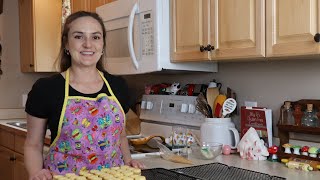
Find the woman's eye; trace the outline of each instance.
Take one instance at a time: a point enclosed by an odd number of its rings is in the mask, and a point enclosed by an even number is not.
[[[83,37],[79,35],[75,35],[74,38],[77,39],[81,39]]]
[[[102,38],[99,36],[94,36],[93,38],[94,40],[98,40]]]

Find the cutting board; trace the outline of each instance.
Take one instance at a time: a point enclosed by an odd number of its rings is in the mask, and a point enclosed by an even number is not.
[[[129,109],[128,113],[126,115],[126,134],[129,135],[136,135],[140,134],[141,128],[141,121],[137,114],[130,109]]]

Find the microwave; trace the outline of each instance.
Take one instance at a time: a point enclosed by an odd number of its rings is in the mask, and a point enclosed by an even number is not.
[[[207,72],[217,72],[217,63],[213,62],[190,62],[174,63],[170,61],[170,0],[118,0],[96,8],[96,12],[100,15],[103,20],[107,33],[106,31],[105,67],[108,72],[112,74],[121,75],[140,74],[165,70],[181,70]]]

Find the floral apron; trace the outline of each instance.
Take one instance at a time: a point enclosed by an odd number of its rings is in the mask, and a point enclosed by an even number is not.
[[[123,129],[125,118],[124,112],[119,102],[113,93],[108,82],[100,71],[98,71],[107,86],[110,96],[104,93],[99,94],[96,98],[92,98],[79,96],[69,96],[69,70],[66,71],[65,92],[65,97],[63,107],[60,118],[57,136],[51,145],[49,151],[44,160],[44,167],[56,174],[63,174],[72,172],[77,173],[83,168],[92,169],[100,169],[104,167],[110,167],[124,165],[123,158],[120,148],[120,135]]]

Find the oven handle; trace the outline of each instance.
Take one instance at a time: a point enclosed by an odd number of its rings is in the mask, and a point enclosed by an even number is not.
[[[136,2],[132,9],[129,17],[128,32],[128,42],[129,52],[133,63],[136,69],[140,68],[139,67],[139,64],[138,64],[134,50],[133,43],[133,25],[135,14],[138,10],[138,5]]]

